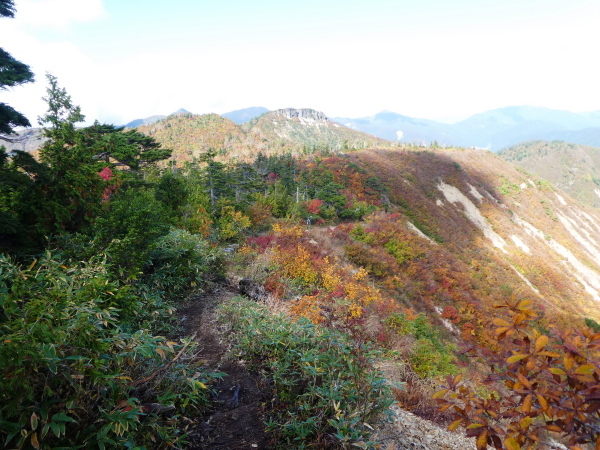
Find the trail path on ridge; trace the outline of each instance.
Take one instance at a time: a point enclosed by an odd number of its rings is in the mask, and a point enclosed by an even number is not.
[[[220,334],[215,315],[215,307],[238,294],[236,290],[226,285],[192,299],[179,312],[184,328],[181,336],[196,336],[195,340],[199,345],[198,357],[204,369],[213,372],[225,372],[224,378],[213,387],[214,393],[211,403],[211,409],[202,417],[195,418],[193,425],[188,429],[190,445],[188,449],[209,450],[226,450],[267,449],[272,448],[271,438],[265,431],[262,406],[270,397],[270,390],[258,374],[250,372],[243,362],[231,355],[228,345]]]
[[[239,294],[238,290],[230,286],[222,286],[212,291],[190,299],[184,308],[180,309],[179,313],[184,329],[181,336],[196,336],[195,340],[199,345],[199,352],[197,356],[205,370],[225,373],[223,380],[213,387],[215,394],[211,402],[211,408],[204,416],[196,418],[188,429],[190,445],[189,450],[237,450],[272,449],[275,445],[273,438],[265,430],[263,405],[268,403],[272,396],[270,387],[259,374],[249,371],[245,364],[229,351],[229,346],[216,320],[215,309],[221,303]],[[451,433],[439,426],[394,406],[393,409],[397,417],[392,423],[379,423],[373,436],[383,450],[475,450],[474,440],[465,438],[458,433]]]

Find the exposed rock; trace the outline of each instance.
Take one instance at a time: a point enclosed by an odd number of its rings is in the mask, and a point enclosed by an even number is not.
[[[323,122],[328,120],[324,113],[311,109],[302,109],[286,108],[275,111],[285,116],[286,118],[291,119],[297,118],[301,119],[319,121],[323,121]]]
[[[267,297],[266,291],[263,285],[249,278],[245,278],[240,280],[238,285],[238,289],[241,294],[246,296],[254,300],[261,300]]]
[[[396,416],[391,423],[384,423],[376,429],[373,439],[379,443],[382,450],[402,450],[406,449],[431,450],[476,450],[475,440],[466,438],[460,435],[459,432],[449,432],[434,423],[418,417],[413,414],[394,405],[391,409]]]

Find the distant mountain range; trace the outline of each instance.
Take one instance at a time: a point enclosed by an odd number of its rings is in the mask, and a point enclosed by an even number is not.
[[[329,119],[328,129],[333,129],[333,123],[389,141],[430,146],[434,142],[442,146],[474,147],[496,151],[530,140],[559,140],[576,144],[600,147],[600,111],[581,113],[527,106],[511,106],[481,113],[453,124],[448,124],[426,119],[415,118],[388,111],[381,112],[373,116],[359,118],[337,117]],[[266,107],[251,107],[222,114],[221,117],[229,119],[236,125],[246,125],[254,120],[271,113]],[[167,116],[157,115],[131,121],[124,126],[129,128],[151,125],[173,116],[192,114],[183,108]],[[24,149],[31,150],[39,145],[36,131],[32,129],[25,132],[27,136],[24,142],[7,145],[7,148]],[[279,129],[279,133],[289,134],[286,130]],[[264,124],[271,120],[267,118]]]
[[[235,123],[239,125],[249,121],[254,118],[266,113],[270,111],[269,109],[262,107],[251,107],[248,108],[237,110],[222,114],[222,116],[231,120]]]
[[[549,181],[575,198],[582,202],[595,207],[600,207],[600,148],[557,141],[545,141],[537,140],[522,143],[503,150],[498,154],[502,158],[528,171]]]
[[[135,128],[142,125],[147,125],[152,124],[164,119],[169,116],[161,115],[155,115],[142,119],[136,119],[124,125],[127,128]],[[182,108],[170,114],[170,116],[175,115],[186,114],[190,114],[190,112]]]
[[[355,119],[338,117],[332,119],[355,130],[363,131],[387,139],[427,145],[436,140],[439,145],[483,148],[495,151],[525,141],[537,139],[550,140],[561,140],[579,144],[600,146],[600,111],[588,113],[580,113],[529,106],[512,106],[484,112],[454,124],[446,124],[426,119],[418,119],[386,111],[372,116]]]

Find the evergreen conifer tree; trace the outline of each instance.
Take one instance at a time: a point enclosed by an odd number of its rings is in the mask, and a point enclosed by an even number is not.
[[[0,50],[0,91],[15,87],[33,81],[34,75],[30,69],[29,66],[17,60],[1,47]],[[0,102],[0,140],[2,140],[10,142],[14,140],[14,127],[22,126],[27,127],[31,126],[29,120],[22,114],[7,104]],[[0,17],[14,18],[15,9],[13,0],[0,0]]]

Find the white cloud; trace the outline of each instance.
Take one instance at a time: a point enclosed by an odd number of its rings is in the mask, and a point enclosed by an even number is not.
[[[22,0],[17,3],[18,19],[24,24],[39,27],[48,27],[52,28],[65,29],[72,23],[83,23],[93,21],[107,16],[102,0]]]

